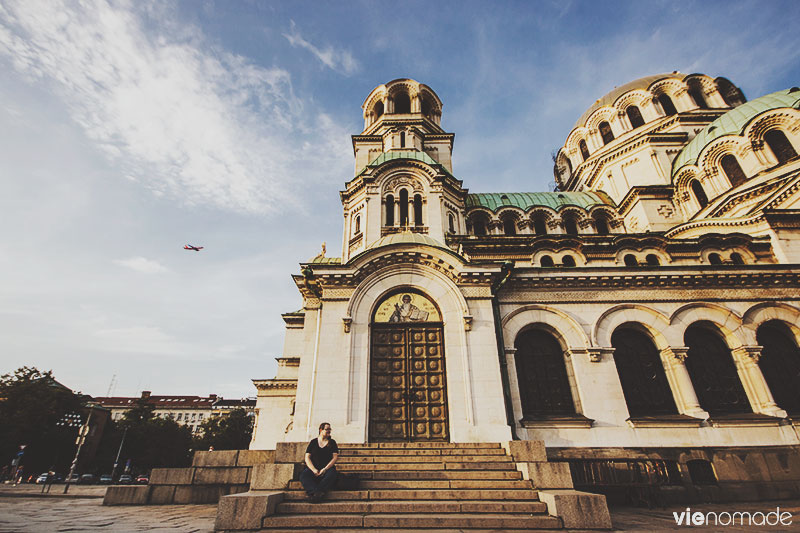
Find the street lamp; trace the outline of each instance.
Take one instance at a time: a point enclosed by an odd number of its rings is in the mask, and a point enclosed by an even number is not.
[[[89,424],[93,411],[93,405],[89,405],[89,414],[87,417],[86,421],[80,428],[78,432],[78,437],[76,441],[77,447],[75,455],[71,465],[69,473],[67,477],[63,493],[65,494],[68,492],[73,474],[74,474],[82,447],[89,433]]]
[[[112,481],[115,477],[116,471],[117,470],[121,453],[126,436],[128,429],[127,426],[124,430],[123,434],[116,458],[113,467],[111,475]]]

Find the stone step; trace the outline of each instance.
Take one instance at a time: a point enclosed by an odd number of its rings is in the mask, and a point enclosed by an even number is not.
[[[519,489],[532,488],[531,482],[526,480],[491,480],[472,479],[468,480],[361,480],[358,489],[370,490],[375,489],[379,490],[390,489],[508,489]],[[298,490],[302,489],[302,484],[298,481],[292,481],[289,485],[289,490]]]
[[[430,456],[426,455],[422,456],[412,455],[371,455],[367,456],[340,456],[337,464],[352,463],[418,463],[441,462],[513,462],[511,457],[504,455],[442,455]]]
[[[526,489],[421,489],[416,490],[408,489],[380,490],[332,491],[326,494],[324,501],[364,500],[477,500],[528,501],[538,501],[538,491],[528,488]],[[285,493],[285,501],[304,501],[308,498],[303,490],[290,490]]]
[[[398,500],[396,501],[336,501],[317,503],[304,502],[300,501],[282,503],[278,505],[276,511],[281,514],[317,514],[321,513],[330,514],[357,513],[365,514],[370,513],[516,513],[534,514],[547,512],[547,507],[545,503],[538,501],[470,501],[466,500],[456,501],[437,500],[429,501],[412,501]]]
[[[441,470],[421,471],[412,470],[408,471],[366,471],[351,473],[360,479],[385,480],[416,479],[478,479],[515,480],[522,479],[522,473],[516,470],[510,471],[501,470],[497,471],[467,470]]]
[[[352,444],[339,444],[340,450],[345,449],[442,449],[479,449],[502,448],[501,443],[460,443],[438,442],[391,442],[387,443],[374,443]]]
[[[441,462],[417,463],[336,463],[337,470],[344,472],[369,471],[416,471],[425,470],[429,471],[442,470],[483,470],[516,471],[515,463],[509,461],[500,462]]]
[[[377,513],[373,514],[322,514],[278,515],[268,516],[263,519],[262,530],[268,530],[272,528],[295,529],[321,528],[329,530],[333,525],[340,528],[427,529],[451,528],[466,529],[494,529],[498,530],[519,529],[553,529],[562,527],[560,519],[548,515],[515,513],[501,514],[454,513],[444,514],[415,513],[411,514],[392,514]]]
[[[340,447],[340,457],[351,456],[437,456],[460,455],[474,456],[497,455],[502,456],[506,454],[505,450],[501,448],[484,448],[486,449],[473,448],[443,449],[445,448],[429,449],[349,449]]]

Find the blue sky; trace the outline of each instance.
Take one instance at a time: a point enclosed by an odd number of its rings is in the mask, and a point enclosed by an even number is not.
[[[296,310],[302,302],[289,277],[327,241],[329,255],[339,255],[342,216],[337,192],[354,173],[350,135],[362,131],[361,104],[373,87],[399,77],[414,78],[432,87],[444,102],[442,126],[455,134],[454,172],[472,192],[545,190],[552,179],[550,159],[584,109],[615,86],[645,75],[676,70],[728,77],[751,98],[800,84],[800,36],[790,23],[800,15],[798,2],[382,2],[136,2],[3,0],[0,11],[0,280],[0,373],[26,364],[53,370],[63,383],[92,395],[105,395],[114,374],[116,395],[135,395],[145,388],[157,394],[219,394],[231,398],[256,394],[249,379],[272,377],[283,342],[281,312]],[[207,247],[200,254],[181,250],[187,241]]]

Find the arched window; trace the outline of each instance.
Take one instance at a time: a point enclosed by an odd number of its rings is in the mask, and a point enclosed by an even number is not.
[[[720,254],[716,253],[712,253],[708,255],[709,264],[714,265],[720,265],[722,264],[722,260]]]
[[[354,231],[355,236],[361,232],[360,221],[360,215],[355,216]]]
[[[632,105],[626,108],[626,113],[633,129],[637,128],[644,125],[645,123],[638,107],[634,105]]]
[[[414,215],[415,225],[419,226],[423,225],[422,200],[421,195],[417,194],[413,198]]]
[[[555,415],[564,415],[575,414],[575,409],[563,354],[563,350],[557,340],[548,332],[533,329],[521,333],[515,341],[516,352],[515,359],[519,387],[519,391],[524,419],[529,420]]]
[[[738,375],[730,350],[721,336],[716,331],[699,324],[694,324],[686,330],[684,337],[685,344],[689,349],[685,364],[701,407],[713,416],[725,414],[744,413],[753,412]]]
[[[448,228],[450,233],[454,233],[456,232],[455,227],[455,218],[453,214],[452,213],[448,213]]]
[[[605,216],[597,215],[594,220],[595,226],[597,233],[602,235],[606,235],[610,233],[608,221]]]
[[[487,220],[485,215],[481,213],[478,213],[469,218],[471,219],[473,234],[477,236],[483,236],[487,234]]]
[[[563,218],[564,227],[567,234],[574,235],[578,235],[578,231],[577,222],[575,218],[571,216]]]
[[[400,92],[393,96],[394,104],[394,114],[407,114],[411,112],[410,98],[408,94]]]
[[[574,258],[570,255],[567,255],[563,256],[562,261],[563,266],[568,267],[574,267],[576,266],[576,262]]]
[[[634,267],[638,266],[638,262],[636,256],[632,254],[626,254],[624,257],[624,262],[625,266],[630,267]]]
[[[704,97],[701,89],[697,87],[693,87],[688,90],[688,92],[694,102],[697,106],[702,109],[707,109],[708,107],[707,103]]]
[[[666,116],[669,116],[677,114],[677,111],[670,97],[666,94],[662,93],[663,94],[658,95],[657,99],[661,106]]]
[[[384,106],[382,101],[379,101],[375,104],[374,109],[374,113],[375,119],[376,119],[383,115],[384,111]]]
[[[660,261],[657,255],[655,254],[648,254],[646,257],[646,261],[648,266],[660,266]]]
[[[767,132],[764,136],[764,140],[777,159],[780,164],[784,163],[797,156],[797,153],[792,145],[782,131],[777,129],[774,129]]]
[[[735,265],[741,265],[745,264],[742,255],[736,252],[732,252],[730,256],[731,262]]]
[[[604,121],[599,124],[599,131],[604,144],[604,145],[609,143],[614,140],[614,136],[610,126],[608,122]]]
[[[540,265],[543,267],[554,267],[554,262],[551,256],[547,255],[543,255],[540,259]]]
[[[421,111],[424,116],[431,119],[432,109],[432,105],[430,101],[427,97],[423,97],[421,104]]]
[[[746,177],[735,156],[731,154],[727,154],[721,158],[720,163],[725,174],[730,182],[732,187],[736,187],[743,183],[746,181]]]
[[[399,202],[399,206],[400,226],[407,226],[409,222],[409,212],[408,191],[405,189],[401,189],[400,194]]]
[[[400,147],[403,148],[405,147],[406,139],[406,134],[403,130],[401,133],[400,131]]]
[[[792,332],[782,321],[772,320],[761,325],[757,330],[757,343],[764,348],[758,361],[759,366],[778,406],[787,411],[787,413],[796,415],[800,414],[800,350]]]
[[[630,326],[621,326],[614,331],[610,341],[615,350],[613,356],[631,418],[644,416],[678,414],[677,410],[658,350],[650,338],[644,333]]]
[[[395,203],[393,195],[387,195],[386,200],[386,212],[385,219],[386,221],[385,226],[395,226],[395,218],[394,214],[395,210]]]
[[[698,180],[692,180],[690,183],[690,187],[695,197],[701,208],[701,209],[708,205],[708,199],[701,184],[700,184]]]
[[[540,235],[546,235],[547,233],[546,223],[543,218],[539,217],[540,218],[535,218],[533,222],[535,234]]]
[[[586,161],[590,156],[586,141],[582,138],[579,142],[579,149],[581,153],[583,161]]]
[[[514,218],[510,217],[505,217],[502,221],[504,234],[508,236],[516,235],[516,231],[515,222]]]

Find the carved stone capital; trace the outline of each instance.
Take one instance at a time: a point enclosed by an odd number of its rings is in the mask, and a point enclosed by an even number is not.
[[[344,330],[345,333],[349,333],[351,329],[352,319],[352,317],[346,316],[342,318]]]
[[[758,363],[762,353],[763,347],[761,346],[741,346],[732,350],[733,355],[743,361],[751,361],[754,363]]]
[[[660,353],[662,360],[669,364],[684,364],[686,359],[688,355],[689,347],[669,347],[660,351]]]
[[[465,331],[471,331],[473,318],[471,315],[464,315],[463,317],[464,323],[464,327]]]

